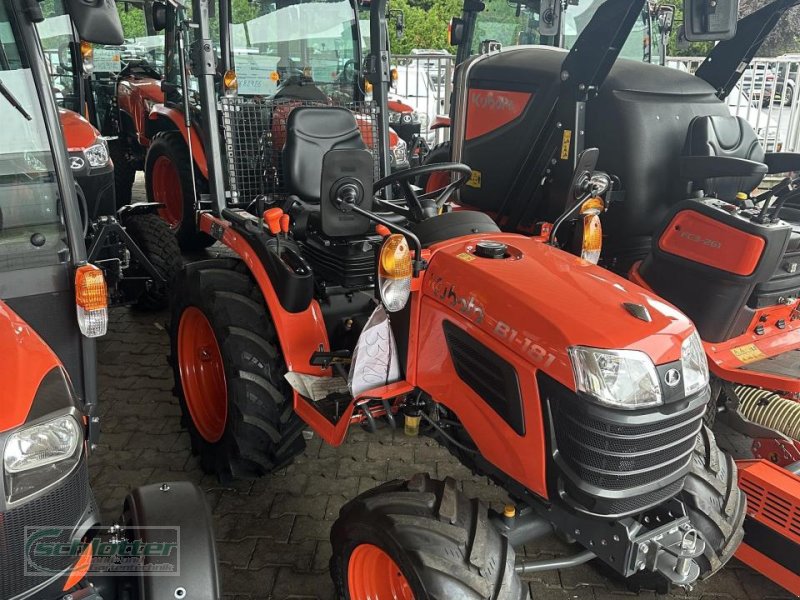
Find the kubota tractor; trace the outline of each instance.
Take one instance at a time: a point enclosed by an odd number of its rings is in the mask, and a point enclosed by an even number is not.
[[[0,26],[3,53],[0,62],[0,114],[5,134],[0,156],[0,370],[4,385],[0,422],[0,597],[11,599],[109,599],[218,598],[217,568],[210,513],[201,490],[186,482],[161,482],[131,490],[115,522],[102,521],[90,487],[87,461],[97,442],[99,431],[95,338],[105,332],[108,315],[106,284],[102,269],[87,262],[81,208],[60,129],[60,121],[45,59],[34,27],[44,19],[39,2],[0,2]],[[113,37],[120,29],[115,4],[89,4],[69,1],[69,8],[87,38]]]
[[[169,229],[157,214],[159,207],[156,203],[115,203],[114,175],[117,165],[111,161],[108,137],[102,135],[90,121],[97,122],[94,98],[88,92],[88,80],[94,69],[94,50],[90,40],[82,39],[64,0],[55,0],[45,6],[45,20],[36,25],[47,59],[47,66],[59,106],[59,116],[80,203],[83,231],[90,261],[104,270],[111,304],[133,304],[140,308],[155,309],[166,307],[169,285],[182,264],[180,250]],[[98,43],[98,53],[103,45]]]
[[[382,179],[373,182],[374,156],[352,111],[340,107],[300,106],[287,115],[280,174],[289,195],[254,197],[232,194],[243,159],[234,143],[223,152],[208,152],[209,208],[199,213],[200,229],[226,246],[233,256],[187,264],[179,278],[170,320],[171,354],[179,399],[201,467],[223,479],[263,475],[285,465],[304,447],[303,429],[309,427],[330,445],[341,445],[351,425],[414,419],[472,469],[493,476],[517,501],[500,516],[489,512],[481,501],[468,499],[451,479],[436,482],[424,474],[377,488],[346,504],[332,530],[332,575],[343,598],[528,597],[517,574],[577,565],[597,557],[625,578],[648,572],[682,586],[712,575],[730,558],[741,540],[745,501],[736,483],[736,464],[720,450],[703,420],[709,400],[708,369],[699,335],[682,313],[634,284],[550,244],[546,238],[505,233],[483,212],[449,210],[448,197],[472,175],[465,164],[432,165],[388,174],[387,122],[376,120]],[[228,138],[257,123],[263,137],[270,132],[270,120],[254,118],[273,109],[261,98],[227,96],[221,125],[215,108],[220,82],[212,44],[208,0],[193,0],[191,23],[197,80],[182,85],[199,91],[204,147],[212,149],[220,125]],[[385,4],[372,1],[369,77],[379,115],[385,115],[390,61],[385,54]],[[554,529],[586,548],[573,556],[556,560],[516,561],[514,548]],[[612,184],[604,173],[577,170],[564,220],[590,198],[598,203]],[[418,195],[411,181],[439,169],[455,172],[456,181],[433,194]],[[404,191],[401,200],[380,193],[397,185]],[[291,19],[290,6],[273,17]]]
[[[752,502],[743,559],[793,592],[799,593],[797,551],[788,552],[800,539],[791,529],[790,515],[799,505],[797,470],[800,411],[798,313],[800,286],[796,268],[800,235],[799,154],[766,152],[748,121],[731,115],[725,101],[730,93],[740,93],[736,86],[741,73],[785,11],[798,3],[787,0],[773,3],[735,23],[735,11],[716,23],[729,23],[729,39],[719,42],[695,75],[632,61],[611,59],[611,50],[625,37],[637,7],[605,2],[570,52],[539,47],[519,48],[468,60],[458,71],[452,156],[476,166],[477,175],[458,194],[461,207],[491,212],[502,228],[511,231],[549,230],[565,246],[625,275],[685,312],[697,326],[712,373],[712,397],[707,416],[752,439],[752,455],[788,468],[784,473],[764,465],[747,463],[741,477]],[[607,207],[593,202],[579,208],[585,227],[559,227],[558,215],[575,200],[569,194],[575,166],[584,159],[587,182],[594,167],[610,174],[615,181]],[[793,173],[774,186],[757,192],[766,174]],[[767,515],[776,504],[783,507],[771,520]],[[514,151],[523,144],[531,149],[526,155]],[[704,23],[701,19],[687,22],[687,28]]]

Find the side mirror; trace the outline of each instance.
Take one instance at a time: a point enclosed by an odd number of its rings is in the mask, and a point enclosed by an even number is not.
[[[660,5],[657,9],[657,21],[659,30],[662,36],[667,37],[672,32],[674,23],[676,8],[674,5],[668,5]]]
[[[152,21],[153,27],[156,32],[163,32],[167,25],[167,6],[162,3],[153,3],[151,10]]]
[[[81,39],[94,44],[115,45],[120,45],[124,43],[123,29],[115,3],[104,0],[66,0],[66,8],[74,23]]]
[[[397,39],[401,39],[403,37],[405,29],[405,23],[403,10],[395,9],[393,10],[389,10],[388,13],[389,18],[393,20],[395,25],[395,31]]]
[[[463,42],[466,24],[462,18],[454,17],[450,21],[448,27],[448,43],[453,46],[459,46]]]
[[[542,0],[541,5],[541,9],[539,25],[539,32],[541,36],[559,36],[561,29],[561,19],[562,5],[560,0]]]
[[[685,36],[690,42],[713,41],[719,41],[731,39],[736,35],[738,11],[738,0],[684,0],[684,16]]]

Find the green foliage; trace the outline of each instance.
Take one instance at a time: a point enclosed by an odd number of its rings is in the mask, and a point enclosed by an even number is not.
[[[147,31],[144,13],[141,6],[127,5],[127,11],[125,4],[121,2],[117,4],[117,9],[119,13],[123,28],[124,36],[127,39],[148,36]]]
[[[391,0],[391,9],[403,11],[405,19],[405,29],[404,36],[398,40],[394,27],[390,25],[389,30],[392,52],[396,54],[408,54],[412,48],[445,49],[453,53],[455,49],[447,44],[447,25],[452,17],[461,15],[462,4],[461,0],[423,0],[419,2],[412,0]]]

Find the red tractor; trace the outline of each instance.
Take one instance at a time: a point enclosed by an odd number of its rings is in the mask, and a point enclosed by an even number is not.
[[[0,2],[0,28],[4,32],[0,70],[0,113],[7,135],[0,154],[0,350],[5,388],[0,416],[0,471],[0,598],[101,600],[112,598],[219,598],[216,559],[210,512],[200,489],[186,482],[161,482],[131,490],[115,522],[102,521],[89,483],[88,456],[95,450],[99,432],[95,339],[105,333],[108,316],[107,283],[102,269],[88,262],[83,227],[85,219],[60,131],[61,122],[36,27],[45,21],[39,2]],[[68,0],[66,7],[85,38],[114,41],[121,30],[115,6]],[[151,576],[157,566],[171,576]],[[132,554],[131,548],[150,548]]]
[[[374,182],[374,156],[352,111],[334,106],[298,106],[287,116],[279,175],[289,195],[248,196],[233,187],[247,171],[236,135],[247,132],[250,140],[269,139],[276,102],[235,95],[214,56],[207,0],[195,0],[186,28],[194,33],[196,80],[182,82],[184,94],[197,89],[205,148],[213,148],[220,126],[232,144],[207,153],[209,202],[198,215],[200,230],[226,246],[230,256],[186,265],[179,278],[170,320],[171,354],[179,399],[201,467],[223,479],[264,475],[287,464],[304,446],[303,429],[310,428],[330,445],[341,445],[351,425],[395,424],[400,417],[421,421],[421,431],[436,438],[469,467],[492,477],[516,499],[501,516],[460,492],[454,480],[435,481],[423,474],[374,489],[346,504],[333,527],[331,572],[342,598],[528,597],[518,574],[577,565],[596,558],[623,577],[652,575],[685,587],[714,573],[732,556],[743,535],[745,505],[733,460],[721,451],[703,421],[709,401],[708,366],[696,328],[679,311],[633,283],[552,245],[547,238],[505,233],[483,212],[450,210],[448,198],[472,176],[464,164],[431,165],[388,174],[388,123],[376,119],[381,178]],[[385,48],[385,4],[373,0],[370,24],[372,48],[366,62],[378,115],[385,115],[390,73]],[[563,223],[586,202],[600,203],[612,186],[609,176],[585,166],[576,170]],[[585,549],[558,560],[517,561],[514,548],[555,530]],[[455,181],[434,193],[419,195],[411,181],[441,169],[455,173]],[[273,19],[291,18],[292,6],[277,9]]]
[[[784,472],[762,464],[747,463],[740,478],[751,504],[742,559],[797,594],[799,565],[791,560],[800,538],[791,531],[790,515],[800,508],[795,464],[800,458],[800,390],[797,365],[800,282],[796,273],[800,225],[799,154],[766,152],[748,121],[731,116],[725,100],[736,88],[741,72],[784,13],[798,2],[787,0],[773,2],[731,26],[730,39],[718,43],[695,75],[629,60],[611,60],[612,50],[630,33],[625,13],[613,10],[614,2],[602,5],[570,52],[539,47],[521,48],[470,58],[458,69],[451,155],[472,165],[476,171],[469,185],[459,190],[458,202],[462,208],[490,212],[503,230],[545,234],[561,246],[622,274],[683,311],[697,326],[712,374],[712,395],[707,422],[718,421],[750,439],[751,455],[787,468]],[[574,210],[585,226],[571,227],[558,218],[566,206],[575,206],[571,190],[574,168],[583,161],[610,174],[615,182],[603,205],[591,203]],[[788,175],[775,186],[758,191],[766,174]],[[690,31],[699,22],[688,20],[689,36],[708,40],[707,34]],[[773,519],[768,515],[775,504],[784,507]],[[531,149],[525,155],[516,151],[521,145]]]

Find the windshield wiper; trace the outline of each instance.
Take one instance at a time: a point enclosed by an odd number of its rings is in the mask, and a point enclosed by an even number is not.
[[[6,99],[26,120],[31,121],[32,117],[19,102],[13,94],[8,88],[0,78],[0,92]]]

